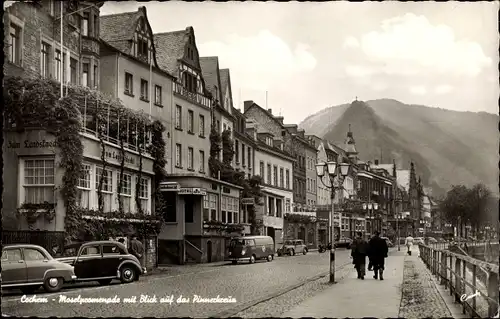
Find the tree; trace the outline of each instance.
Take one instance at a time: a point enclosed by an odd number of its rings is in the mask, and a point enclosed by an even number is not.
[[[469,195],[469,190],[466,186],[462,185],[452,185],[452,188],[447,193],[444,199],[440,204],[440,208],[443,213],[446,220],[457,226],[461,233],[463,223],[468,220],[469,214],[469,204],[467,203],[467,199]]]
[[[221,148],[221,137],[219,133],[216,128],[213,122],[211,126],[210,137],[210,154],[208,163],[209,165],[210,176],[214,178],[218,178],[218,175],[221,170],[222,163],[220,162],[219,157],[220,152]]]

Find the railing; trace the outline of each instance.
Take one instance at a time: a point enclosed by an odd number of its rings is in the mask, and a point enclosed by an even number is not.
[[[432,273],[440,279],[440,284],[443,284],[449,290],[450,296],[453,296],[456,302],[461,302],[463,314],[466,313],[472,317],[485,318],[490,318],[498,315],[499,305],[499,266],[470,257],[454,253],[444,249],[440,249],[425,245],[419,244],[420,256]],[[483,269],[487,275],[484,277],[480,275]]]
[[[199,93],[195,92],[191,92],[186,89],[182,84],[176,83],[174,81],[173,85],[174,93],[178,94],[195,103],[197,103],[208,108],[210,108],[211,104],[211,100],[207,97]]]

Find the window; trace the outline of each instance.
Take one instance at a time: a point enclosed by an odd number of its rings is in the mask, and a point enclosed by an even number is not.
[[[49,56],[50,58],[50,47],[51,46],[46,43],[42,42],[41,49],[41,67],[40,72],[41,70],[41,76],[47,79],[50,75],[49,67],[50,61]]]
[[[90,86],[89,81],[89,63],[83,63],[82,66],[83,71],[82,72],[82,85],[88,87]]]
[[[133,75],[127,72],[125,74],[125,93],[131,95],[133,95]]]
[[[67,64],[66,57],[67,59],[67,54],[63,52],[62,59],[62,68],[63,82],[66,83],[67,83],[68,79],[66,78],[70,75],[67,74]]]
[[[275,214],[275,199],[272,197],[268,197],[268,215],[270,216],[274,216]]]
[[[124,253],[117,245],[109,244],[102,246],[102,250],[104,255],[119,255],[120,253]]]
[[[149,92],[148,81],[143,79],[141,79],[141,96],[140,98],[145,101],[149,101]]]
[[[272,175],[271,166],[272,165],[268,163],[267,166],[267,184],[271,185]]]
[[[91,183],[92,169],[91,165],[87,164],[83,164],[81,177],[79,178],[77,195],[79,206],[85,208],[90,208],[90,201]]]
[[[33,160],[24,160],[24,182],[23,186],[24,192],[24,203],[39,204],[46,202],[50,203],[54,203],[54,159],[33,159]]]
[[[280,182],[279,186],[282,188],[284,187],[284,169],[282,168],[280,168],[280,179],[279,183]]]
[[[277,166],[274,166],[273,169],[273,184],[274,186],[278,186],[278,170]]]
[[[175,123],[175,128],[178,129],[182,129],[182,107],[178,105],[176,105]]]
[[[249,169],[251,169],[252,165],[252,158],[251,160],[252,156],[251,157],[252,153],[252,149],[248,146],[247,145],[247,150],[248,154],[247,158],[248,164]]]
[[[239,141],[237,140],[235,140],[235,144],[234,149],[235,151],[234,156],[236,165],[237,164],[239,164]]]
[[[189,73],[185,72],[183,74],[183,84],[186,89],[190,92],[192,93],[196,93],[197,91],[197,80],[195,76]]]
[[[262,161],[260,161],[259,165],[260,177],[263,179],[265,175],[264,170],[264,162]]]
[[[89,34],[89,15],[88,13],[84,13],[83,16],[81,23],[81,32],[83,36],[88,36]]]
[[[175,153],[176,158],[176,162],[175,166],[181,168],[182,166],[182,148],[181,144],[176,144],[176,155]]]
[[[208,194],[204,196],[204,221],[213,220],[217,220],[217,195],[213,194]]]
[[[61,81],[61,72],[63,71],[62,69],[61,52],[58,50],[56,50],[55,53],[55,78],[57,81]]]
[[[138,37],[137,46],[137,52],[139,57],[147,59],[149,58],[148,45],[148,40],[144,38],[140,37]]]
[[[3,250],[2,255],[2,262],[5,262],[12,263],[10,262],[17,263],[22,260],[21,251],[20,249],[10,249],[6,250]]]
[[[122,177],[121,173],[119,176],[119,181],[121,181],[121,186],[120,199],[122,202],[124,212],[130,213],[131,211],[131,198],[132,194],[131,181],[131,175],[124,173]]]
[[[200,165],[199,172],[204,173],[205,171],[205,154],[203,150],[201,150],[199,151],[200,157]]]
[[[285,204],[285,213],[289,213],[291,210],[290,211],[291,206],[291,202],[290,199],[286,199]]]
[[[245,166],[245,146],[242,142],[241,147],[242,155],[241,153],[242,166]]]
[[[189,133],[193,133],[194,131],[194,114],[192,110],[188,110],[188,131]]]
[[[203,115],[199,115],[199,136],[204,137],[205,137],[205,119]]]
[[[192,147],[188,147],[188,166],[187,168],[191,170],[193,170],[194,163],[193,156],[193,149]]]
[[[25,261],[42,261],[46,259],[47,259],[39,250],[27,248],[24,248],[24,257]]]
[[[236,198],[226,196],[222,196],[221,200],[222,216],[222,222],[229,223],[239,223],[239,206],[238,199]]]
[[[98,72],[98,67],[95,63],[94,66],[94,71],[93,69],[94,73],[93,72],[94,80],[94,84],[95,88],[98,88],[99,79]]]
[[[162,87],[158,85],[155,85],[155,104],[158,105],[162,105]]]
[[[97,190],[99,186],[101,176],[103,181],[102,185],[103,210],[105,212],[110,212],[112,209],[113,187],[112,171],[107,169],[104,171],[99,166],[96,170],[96,199],[98,200]]]
[[[141,178],[139,185],[139,197],[141,209],[144,214],[146,214],[150,215],[151,211],[149,205],[149,179],[147,178]]]
[[[282,204],[282,199],[276,199],[276,217],[282,217],[283,214],[282,209],[283,209]]]
[[[101,254],[100,247],[99,245],[91,245],[93,246],[88,246],[83,248],[81,254],[79,255],[99,255]]]
[[[285,187],[286,189],[290,189],[290,173],[288,169],[286,169],[285,175],[286,173],[285,182]]]
[[[9,47],[9,61],[15,64],[20,65],[21,65],[22,50],[21,35],[21,27],[18,26],[12,23],[10,26]]]
[[[70,58],[70,82],[73,84],[77,84],[77,60]]]
[[[222,196],[221,199],[221,221],[224,223],[228,222],[227,221],[227,203],[228,197],[224,196]]]

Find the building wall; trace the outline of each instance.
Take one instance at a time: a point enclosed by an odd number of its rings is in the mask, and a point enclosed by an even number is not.
[[[11,75],[35,77],[40,75],[41,61],[41,44],[43,39],[50,44],[52,53],[50,56],[52,75],[55,72],[53,49],[59,48],[60,38],[60,20],[55,20],[54,17],[58,17],[60,13],[59,1],[54,1],[52,7],[49,1],[44,1],[40,5],[20,2],[16,2],[6,9],[4,16],[4,51],[5,55],[4,72],[5,75]],[[19,66],[8,61],[9,51],[9,36],[11,22],[22,28],[21,36],[22,52],[21,62]],[[80,41],[81,37],[79,28],[75,30],[68,26],[68,18],[63,23],[63,34],[64,52],[66,52],[66,48],[70,50],[72,57],[78,59],[80,51]],[[66,2],[62,2],[65,3],[64,11],[66,14]],[[79,75],[76,79],[80,79]]]
[[[234,143],[234,149],[233,166],[236,170],[244,172],[246,177],[255,175],[258,169],[258,164],[255,163],[256,158],[255,155],[256,154],[255,150],[254,145],[250,144],[246,139],[239,138],[237,134],[235,134]],[[249,148],[250,150],[250,159],[249,156]],[[243,163],[243,155],[245,160]],[[244,148],[244,155],[242,154]]]
[[[316,167],[315,167],[317,160],[317,151],[311,146],[303,148],[305,149],[306,165],[306,186],[309,182],[309,189],[306,188],[306,205],[313,207],[316,205],[317,199],[317,180]]]
[[[284,129],[277,121],[269,116],[262,108],[255,106],[245,111],[244,115],[249,119],[255,120],[258,124],[258,133],[264,132],[268,132],[274,135],[274,139],[283,140],[282,133]],[[245,104],[248,104],[247,101],[245,101]]]
[[[171,173],[175,174],[184,173],[198,173],[208,175],[208,159],[210,155],[210,142],[209,138],[210,130],[210,110],[194,104],[176,95],[175,94],[173,109],[175,119],[177,106],[182,107],[182,125],[180,129],[175,128],[175,121],[174,119],[172,134],[172,144]],[[193,126],[194,130],[193,134],[188,132],[188,110],[192,110],[194,115]],[[192,146],[194,155],[193,162],[194,166],[192,170],[188,168],[188,148]],[[176,164],[177,157],[176,146],[178,143],[181,147],[181,161],[180,166]],[[204,116],[204,137],[200,137],[200,115]],[[200,165],[200,150],[204,152],[204,157],[203,165]]]

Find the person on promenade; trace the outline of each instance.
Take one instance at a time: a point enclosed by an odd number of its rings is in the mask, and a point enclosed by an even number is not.
[[[130,253],[136,257],[139,261],[141,265],[143,265],[143,261],[142,259],[144,252],[144,247],[142,243],[138,240],[136,235],[132,235],[130,243]]]
[[[409,236],[405,239],[405,246],[407,247],[407,251],[408,255],[411,255],[411,250],[413,243],[414,240],[413,237]]]
[[[368,256],[369,261],[368,266],[368,271],[372,271],[373,268],[373,264],[370,256]],[[374,237],[373,236],[372,236],[371,235],[369,240],[372,240],[370,239]]]
[[[372,261],[373,266],[374,274],[373,278],[383,280],[383,275],[385,260],[386,257],[388,257],[388,248],[386,240],[380,237],[380,232],[376,231],[373,236],[369,243],[368,254]]]
[[[357,232],[357,236],[353,242],[351,246],[351,256],[353,259],[353,263],[356,269],[357,273],[357,278],[364,280],[366,263],[366,257],[368,249],[368,244],[363,238],[361,232]]]

